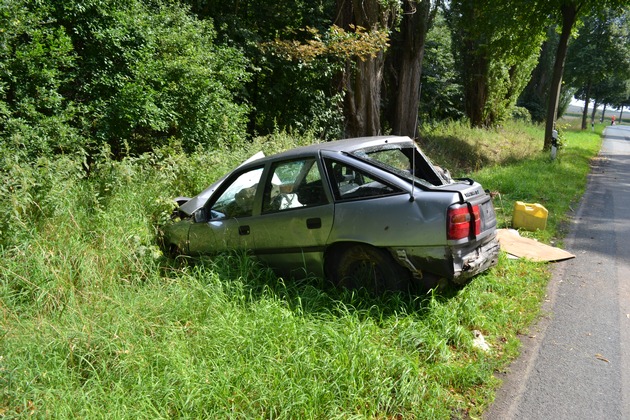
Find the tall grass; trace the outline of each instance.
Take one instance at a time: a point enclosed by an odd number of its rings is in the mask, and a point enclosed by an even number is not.
[[[293,283],[278,278],[243,255],[224,255],[214,259],[165,259],[156,244],[156,233],[171,211],[170,197],[194,193],[259,149],[273,151],[309,141],[278,134],[272,139],[259,139],[230,153],[212,152],[184,156],[175,147],[133,159],[113,161],[105,153],[86,170],[82,157],[43,159],[34,166],[18,162],[4,167],[0,260],[0,417],[160,418],[183,417],[294,418],[459,418],[478,415],[491,399],[498,382],[492,374],[518,353],[518,333],[524,332],[537,314],[547,277],[546,265],[501,258],[499,265],[462,288],[453,288],[428,297],[393,293],[374,298],[361,292],[331,289],[317,278]],[[597,137],[571,134],[558,162],[551,163],[536,152],[512,165],[488,166],[473,174],[507,200],[538,199],[560,214],[579,193],[590,155],[597,149]],[[481,331],[492,348],[488,353],[473,347],[473,330]],[[483,143],[482,132],[468,137]]]
[[[480,128],[470,128],[466,122],[455,121],[433,126],[426,126],[421,128],[420,143],[422,147],[435,163],[447,167],[454,175],[460,175],[478,170],[485,167],[501,165],[507,165],[527,159],[537,153],[542,147],[542,141],[543,135],[540,127],[518,121],[512,121],[501,127],[489,130]]]

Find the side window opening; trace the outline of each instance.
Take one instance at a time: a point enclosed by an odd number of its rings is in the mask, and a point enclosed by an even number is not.
[[[317,165],[315,159],[310,158],[306,159],[275,163],[272,167],[270,176],[268,178],[263,195],[263,213],[267,213],[309,206],[314,206],[328,203],[321,175]]]
[[[361,198],[370,198],[384,196],[402,192],[399,188],[377,179],[363,171],[344,163],[326,159],[326,168],[329,174],[333,188],[333,192],[337,200],[349,200]]]
[[[214,203],[210,210],[210,219],[216,219],[252,216],[256,192],[264,169],[261,167],[243,173],[227,186],[224,191]]]

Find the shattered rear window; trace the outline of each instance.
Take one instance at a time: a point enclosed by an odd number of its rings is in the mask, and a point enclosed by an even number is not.
[[[372,164],[395,174],[410,181],[414,181],[427,186],[432,186],[443,185],[450,182],[448,178],[442,175],[441,171],[434,167],[427,157],[422,154],[414,147],[401,147],[397,145],[390,145],[371,148],[361,149],[351,153],[357,157],[368,161]]]

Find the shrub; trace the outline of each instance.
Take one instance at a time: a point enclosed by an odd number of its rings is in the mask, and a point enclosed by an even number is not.
[[[241,52],[231,47],[215,45],[215,33],[210,21],[201,21],[192,16],[186,7],[166,0],[122,2],[115,0],[39,2],[9,0],[0,12],[0,138],[0,142],[35,159],[59,153],[73,154],[85,150],[98,154],[102,144],[108,144],[114,156],[138,155],[179,138],[186,151],[193,151],[197,146],[218,147],[237,142],[244,136],[248,106],[234,99],[249,77],[246,60]]]
[[[512,109],[512,119],[521,121],[526,122],[530,122],[532,121],[532,117],[528,109],[524,107],[516,106]]]

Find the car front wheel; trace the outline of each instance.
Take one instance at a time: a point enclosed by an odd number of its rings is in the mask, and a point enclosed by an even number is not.
[[[386,290],[395,291],[406,290],[409,284],[410,272],[395,262],[392,256],[384,250],[361,244],[357,244],[345,249],[339,257],[336,264],[332,269],[334,282],[338,285],[350,289],[357,289],[364,288],[372,294],[380,294]]]

